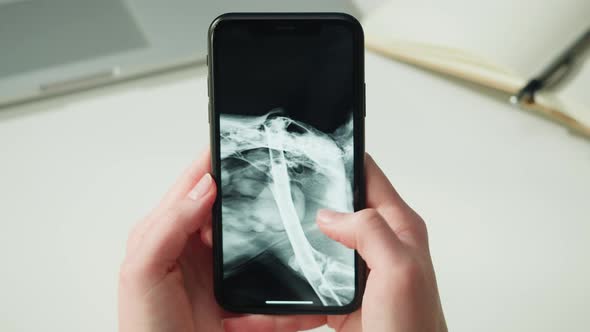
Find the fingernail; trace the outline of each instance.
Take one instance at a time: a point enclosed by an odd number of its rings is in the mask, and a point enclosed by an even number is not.
[[[342,215],[342,213],[327,209],[320,209],[317,214],[317,220],[322,223],[329,223],[335,221],[338,217]]]
[[[208,193],[211,187],[212,182],[212,178],[210,174],[208,173],[202,177],[189,193],[188,197],[193,200],[197,200],[202,197],[207,193]]]

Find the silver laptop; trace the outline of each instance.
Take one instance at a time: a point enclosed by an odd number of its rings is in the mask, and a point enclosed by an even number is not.
[[[204,63],[207,45],[206,40],[208,26],[215,17],[225,12],[236,11],[305,11],[340,11],[355,14],[356,10],[351,2],[343,0],[252,0],[248,1],[234,0],[37,0],[0,0],[0,107],[32,99],[61,94],[168,69]]]

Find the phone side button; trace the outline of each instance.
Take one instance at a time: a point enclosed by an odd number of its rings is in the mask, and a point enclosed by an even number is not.
[[[207,110],[208,114],[208,123],[210,123],[211,117],[211,109],[210,102],[208,99],[208,108],[207,106],[208,112]]]
[[[365,118],[366,116],[366,83],[363,83],[363,103],[362,108],[363,106],[363,112]]]

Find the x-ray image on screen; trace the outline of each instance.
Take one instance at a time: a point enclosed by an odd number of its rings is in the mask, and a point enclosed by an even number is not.
[[[328,134],[304,123],[290,119],[280,108],[260,116],[220,115],[220,135],[224,269],[224,277],[237,279],[241,273],[271,273],[276,280],[283,280],[294,288],[292,292],[297,294],[294,300],[310,301],[325,305],[344,305],[349,303],[354,295],[354,251],[328,238],[317,228],[315,219],[318,208],[327,208],[348,213],[353,210],[352,199],[353,134],[352,117]],[[284,300],[260,290],[253,297],[262,296],[265,301]]]

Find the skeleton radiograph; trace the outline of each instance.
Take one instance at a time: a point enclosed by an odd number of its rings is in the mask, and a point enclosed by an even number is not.
[[[355,276],[354,251],[347,248],[323,235],[315,223],[317,209],[324,208],[345,212],[353,211],[352,194],[353,164],[353,124],[352,117],[333,132],[325,133],[305,123],[291,119],[280,109],[275,109],[262,116],[220,115],[220,140],[223,250],[224,278],[237,273],[245,266],[263,255],[271,254],[291,272],[309,284],[323,305],[339,306],[348,304],[354,298]]]

